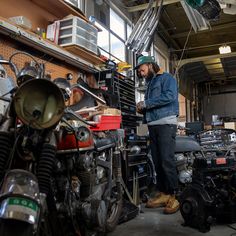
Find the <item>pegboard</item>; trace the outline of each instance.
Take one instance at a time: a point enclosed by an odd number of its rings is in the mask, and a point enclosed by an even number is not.
[[[69,82],[72,84],[76,83],[79,75],[83,74],[86,79],[90,84],[94,84],[96,86],[94,82],[95,80],[93,75],[83,71],[77,68],[46,54],[35,49],[31,47],[25,45],[7,36],[0,34],[0,56],[4,59],[8,60],[11,55],[16,52],[22,51],[26,52],[30,54],[34,57],[37,62],[45,64],[45,74],[49,74],[52,80],[58,78],[58,77],[65,78],[68,73],[71,73],[73,76],[73,80]],[[26,62],[31,63],[32,59],[26,55],[17,54],[19,55],[14,56],[13,62],[17,65],[18,69],[23,68]],[[5,65],[3,66],[7,72],[8,76],[12,77],[15,81],[15,76],[9,66]]]

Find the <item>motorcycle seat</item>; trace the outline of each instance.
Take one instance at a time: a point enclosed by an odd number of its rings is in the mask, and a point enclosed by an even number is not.
[[[188,136],[176,136],[176,145],[175,152],[178,153],[186,152],[201,151],[201,147],[197,141],[193,138]]]

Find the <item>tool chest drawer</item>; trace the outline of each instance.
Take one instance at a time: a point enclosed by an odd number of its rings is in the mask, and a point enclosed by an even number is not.
[[[122,128],[126,129],[126,133],[136,132],[136,127],[140,124],[137,122],[138,118],[136,115],[136,111],[135,88],[135,82],[131,79],[130,78],[119,73],[113,70],[106,70],[108,71],[103,71],[97,74],[96,77],[101,88],[105,89],[111,93],[112,93],[118,97],[118,101],[115,105],[114,103],[115,107],[116,108],[120,109],[122,113]],[[134,118],[131,120],[128,118],[130,117]]]

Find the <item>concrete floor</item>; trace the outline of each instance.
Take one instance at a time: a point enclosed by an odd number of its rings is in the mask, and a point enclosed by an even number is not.
[[[170,215],[164,215],[162,212],[163,208],[153,209],[148,209],[143,207],[142,205],[141,210],[144,213],[139,213],[139,215],[135,218],[125,223],[118,225],[115,231],[107,235],[110,236],[116,236],[120,235],[125,236],[191,236],[231,236],[236,235],[236,230],[233,229],[226,225],[215,225],[211,226],[211,230],[206,233],[202,233],[197,230],[193,229],[189,227],[183,227],[181,224],[183,223],[183,219],[180,212]],[[229,224],[236,229],[236,223],[234,224]]]

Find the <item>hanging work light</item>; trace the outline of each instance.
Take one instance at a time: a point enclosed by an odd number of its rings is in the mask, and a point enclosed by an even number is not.
[[[220,54],[224,54],[231,53],[231,47],[227,45],[223,45],[219,47],[219,50]]]

